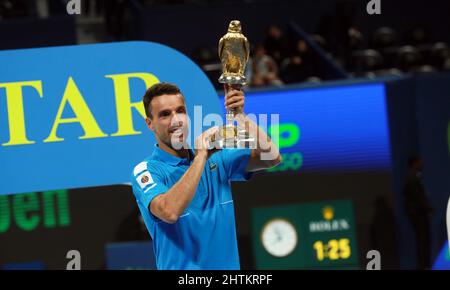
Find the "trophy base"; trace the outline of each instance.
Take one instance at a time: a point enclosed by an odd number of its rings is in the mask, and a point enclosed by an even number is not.
[[[218,139],[212,141],[212,147],[219,149],[256,149],[256,139],[248,134],[245,130],[240,130],[235,126],[224,126],[220,129]]]
[[[225,75],[223,74],[218,78],[219,83],[229,84],[236,85],[246,85],[247,81],[245,76],[236,74],[229,74]]]

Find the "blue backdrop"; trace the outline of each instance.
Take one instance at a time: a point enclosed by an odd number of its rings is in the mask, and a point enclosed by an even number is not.
[[[72,188],[117,184],[128,182],[132,167],[151,153],[155,140],[146,126],[143,118],[136,108],[130,108],[129,103],[135,102],[143,108],[141,101],[146,88],[156,81],[172,82],[178,84],[186,98],[189,112],[192,119],[193,105],[202,105],[204,114],[221,112],[217,94],[210,82],[200,68],[184,55],[168,47],[156,43],[140,42],[101,44],[5,51],[0,51],[0,155],[1,173],[0,194],[7,194],[55,189]],[[73,109],[86,120],[91,115],[103,135],[97,138],[80,139],[86,132],[79,122],[60,123],[55,134],[64,141],[50,142],[43,142],[48,138],[57,117],[58,109],[62,110],[61,120],[77,117]],[[27,140],[35,144],[5,146],[10,140],[12,131],[17,134],[21,113],[13,113],[18,107],[17,102],[20,98],[20,87],[12,82],[34,81],[32,87],[29,82],[22,90],[24,124]],[[135,134],[117,134],[120,124],[123,128],[130,127],[129,122],[132,122],[132,130]],[[64,95],[73,101],[63,102]],[[15,124],[11,131],[11,123]],[[90,112],[86,113],[86,106]]]

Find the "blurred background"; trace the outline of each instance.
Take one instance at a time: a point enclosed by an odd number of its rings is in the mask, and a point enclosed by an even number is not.
[[[67,15],[66,0],[0,0],[0,50],[137,40],[162,43],[187,55],[204,71],[221,97],[223,93],[217,80],[222,71],[217,52],[218,39],[225,33],[230,20],[239,19],[252,47],[246,73],[248,79],[246,109],[258,113],[280,113],[280,146],[284,161],[278,168],[256,175],[250,182],[233,184],[238,240],[242,269],[365,269],[369,260],[366,255],[372,249],[381,253],[381,269],[450,269],[445,214],[450,191],[450,2],[445,0],[419,1],[381,1],[381,15],[369,15],[366,8],[369,1],[361,0],[276,1],[272,0],[233,1],[182,0],[166,1],[124,0],[81,0],[81,15]],[[64,269],[67,262],[65,255],[70,248],[81,251],[83,269],[131,269],[154,268],[151,240],[146,230],[129,185],[113,185],[105,187],[85,188],[20,194],[0,195],[0,269]],[[293,227],[297,242],[287,241],[282,250],[266,245],[263,236],[273,221],[280,218]],[[289,235],[286,225],[279,235]]]

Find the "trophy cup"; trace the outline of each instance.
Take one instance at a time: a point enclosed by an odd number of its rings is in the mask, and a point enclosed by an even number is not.
[[[230,22],[227,33],[219,40],[218,52],[222,65],[222,74],[218,81],[224,84],[225,95],[229,89],[235,89],[240,90],[242,86],[246,84],[246,79],[244,75],[245,67],[249,57],[249,43],[247,39],[242,33],[241,23],[237,19]],[[242,108],[235,108],[226,110],[226,123],[219,131],[218,138],[213,141],[218,143],[218,148],[255,148],[255,138],[252,138],[245,130],[240,128],[234,124],[236,114],[242,113]]]

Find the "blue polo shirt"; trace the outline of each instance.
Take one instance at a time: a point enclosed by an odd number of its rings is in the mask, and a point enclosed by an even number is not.
[[[246,171],[251,149],[225,149],[215,153],[207,161],[197,189],[189,206],[174,224],[166,223],[152,214],[149,209],[151,201],[157,196],[166,192],[178,181],[191,165],[192,161],[174,156],[155,146],[153,154],[135,167],[132,176],[133,192],[149,233],[152,237],[157,269],[240,269],[235,223],[234,208],[230,181],[239,181],[248,180],[251,174]]]

